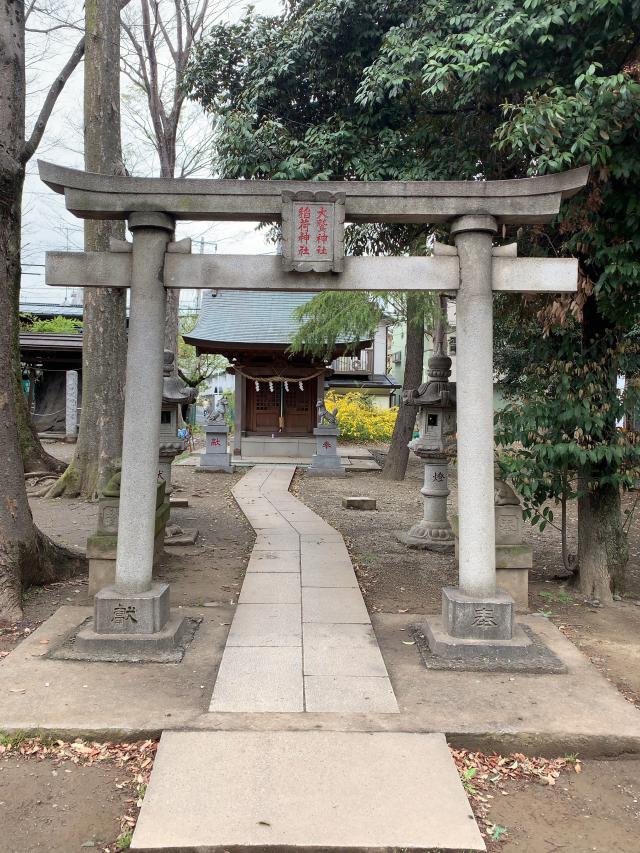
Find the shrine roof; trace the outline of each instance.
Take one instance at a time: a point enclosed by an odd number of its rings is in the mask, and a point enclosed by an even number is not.
[[[290,344],[300,325],[293,315],[294,310],[310,301],[316,293],[310,292],[287,292],[231,290],[208,290],[204,292],[198,320],[193,330],[183,338],[188,343],[199,347],[204,345],[208,349],[212,344],[271,346],[286,346]]]

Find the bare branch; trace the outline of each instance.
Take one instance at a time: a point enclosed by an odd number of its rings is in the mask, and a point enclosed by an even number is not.
[[[24,145],[21,156],[22,162],[26,163],[34,154],[43,136],[46,126],[56,102],[67,81],[83,57],[85,48],[85,40],[84,35],[77,44],[67,62],[49,90],[39,114],[29,139]]]

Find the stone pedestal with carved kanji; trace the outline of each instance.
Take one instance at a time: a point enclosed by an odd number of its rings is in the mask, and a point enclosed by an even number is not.
[[[311,464],[307,470],[308,474],[313,476],[340,477],[345,476],[345,470],[337,450],[339,431],[337,426],[323,426],[314,427],[314,434],[316,438],[316,452],[313,454]]]
[[[200,468],[210,471],[220,471],[228,473],[233,473],[233,468],[231,462],[231,455],[228,451],[228,438],[229,428],[226,423],[215,423],[205,425],[205,452],[202,456],[200,462]]]

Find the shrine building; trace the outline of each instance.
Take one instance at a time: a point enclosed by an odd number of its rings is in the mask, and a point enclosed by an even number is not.
[[[292,313],[315,295],[309,292],[264,292],[240,290],[208,290],[203,293],[202,305],[196,326],[184,339],[186,343],[193,345],[199,354],[221,354],[231,363],[227,371],[235,376],[235,392],[233,454],[237,457],[286,456],[310,459],[315,449],[313,430],[317,422],[316,402],[330,389],[338,393],[360,390],[372,398],[374,405],[389,408],[391,396],[400,386],[387,372],[387,328],[391,321],[383,318],[372,338],[361,340],[357,354],[347,354],[347,342],[338,342],[328,363],[300,353],[293,354],[287,351],[300,325]]]

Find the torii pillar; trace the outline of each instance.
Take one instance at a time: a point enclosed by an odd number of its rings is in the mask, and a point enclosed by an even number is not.
[[[128,216],[128,226],[134,236],[131,257],[131,293],[126,375],[122,462],[115,584],[99,591],[94,598],[94,618],[92,626],[78,633],[75,645],[82,653],[102,659],[177,660],[181,655],[178,646],[187,626],[186,620],[170,613],[170,590],[168,584],[152,581],[158,472],[158,448],[160,441],[160,413],[162,405],[166,293],[163,274],[166,250],[175,229],[174,218],[162,212],[136,212]]]

